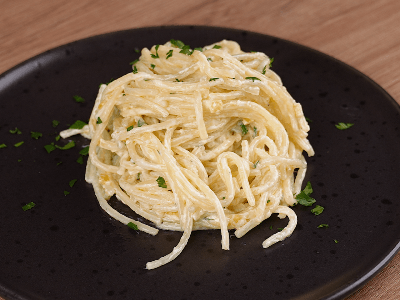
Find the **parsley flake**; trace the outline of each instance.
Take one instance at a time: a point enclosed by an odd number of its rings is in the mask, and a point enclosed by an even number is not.
[[[38,132],[35,132],[31,131],[31,136],[32,138],[37,140],[38,139],[41,137],[42,137],[42,133]]]
[[[269,68],[270,67],[271,69],[272,66],[273,61],[274,63],[274,58],[270,58]]]
[[[58,134],[55,138],[56,141],[59,141],[61,138],[60,134],[59,136]]]
[[[54,143],[50,143],[52,144],[46,145],[44,146],[45,150],[49,153],[50,153],[56,149],[56,146],[55,148]]]
[[[325,208],[319,205],[316,205],[315,208],[312,209],[311,212],[316,215],[320,215],[323,211],[324,209]]]
[[[22,134],[22,133],[16,126],[14,130],[9,130],[10,133],[15,134]]]
[[[19,142],[15,144],[14,143],[14,147],[17,147],[15,148],[22,146],[20,145],[24,144],[24,141],[21,141]]]
[[[265,65],[262,71],[262,74],[265,75],[266,71],[266,67]]]
[[[157,181],[159,187],[166,188],[167,188],[167,186],[164,178],[160,176],[161,177],[158,177],[156,181]]]
[[[173,45],[181,49],[186,45],[182,42],[183,41],[172,39],[170,41],[172,45]]]
[[[255,163],[254,163],[253,167],[254,165],[254,168],[257,168],[258,163],[259,165],[259,160]],[[267,201],[267,203],[268,203],[268,202]]]
[[[101,118],[99,117],[98,116],[96,123],[97,124],[101,124],[102,122]]]
[[[155,46],[156,54],[154,55],[155,54],[151,54],[151,57],[155,59],[158,58],[159,58],[158,51],[158,49],[160,45],[159,44]]]
[[[138,53],[141,51],[137,48],[134,48],[134,50],[137,54]]]
[[[137,179],[139,182],[141,173],[140,171],[137,175]]]
[[[269,228],[271,231],[273,228],[272,224]]]
[[[154,68],[157,66],[155,64],[151,64],[151,67],[154,71]]]
[[[247,77],[244,79],[252,80],[254,82],[256,80],[262,81],[258,78],[256,77]]]
[[[59,163],[58,161],[56,165],[58,166],[63,163],[61,162],[63,161],[59,161]]]
[[[327,224],[321,224],[316,227],[318,228],[327,228],[330,226]]]
[[[83,156],[79,156],[79,157],[76,161],[77,163],[82,164],[83,164]]]
[[[192,51],[191,50],[189,45],[186,45],[181,48],[182,50],[178,53],[184,53],[182,54],[190,55],[194,52]]]
[[[29,202],[29,203],[23,206],[22,207],[23,211],[26,211],[32,209],[35,205],[35,203],[33,202]]]
[[[207,58],[207,61],[212,62],[213,62],[211,58]]]
[[[130,62],[130,65],[134,65],[140,60],[136,59],[134,61]]]
[[[74,179],[69,182],[69,186],[72,188],[77,181],[77,179]]]
[[[128,127],[127,130],[127,131],[131,131],[133,129],[133,125],[132,125]]]
[[[135,65],[133,68],[133,72],[132,70],[133,74],[137,74],[138,72],[137,68]]]
[[[240,125],[242,131],[242,135],[246,135],[248,132],[248,128],[247,130],[246,124],[245,126],[242,122]]]
[[[193,49],[201,52],[203,52],[203,48],[199,47],[197,47]]]
[[[76,95],[72,97],[74,98],[73,99],[78,103],[83,103],[85,101],[83,97]]]
[[[258,136],[257,135],[257,129],[254,125],[253,129],[254,133],[254,137]]]
[[[127,225],[128,227],[135,230],[139,230],[137,225],[132,222],[129,222]]]
[[[312,121],[312,120],[306,117],[305,118],[308,123],[311,123]]]
[[[170,58],[173,54],[173,50],[172,49],[168,51],[167,54],[166,59]]]
[[[89,151],[89,148],[91,147],[87,146],[85,147],[81,150],[79,152],[80,155],[88,155]]]
[[[334,239],[334,242],[337,243],[338,243],[338,240]]]
[[[66,196],[70,194],[71,193],[65,190],[64,191],[64,196]]]
[[[214,81],[220,79],[218,78],[210,78],[209,81]]]
[[[222,48],[222,47],[218,45],[214,45],[213,48],[214,49],[218,49]]]
[[[74,147],[75,146],[75,142],[74,141],[70,141],[70,142],[63,146],[61,146],[55,145],[55,147],[61,150],[67,150]]]
[[[86,125],[88,124],[80,120],[78,120],[70,126],[69,129],[81,129]]]
[[[2,143],[4,144],[0,144],[0,149],[8,147],[5,145],[7,144]]]
[[[281,231],[285,228],[277,228],[278,231]]]
[[[176,80],[177,82],[181,82],[177,77]]]
[[[310,181],[308,182],[307,182],[306,186],[303,191],[302,191],[295,197],[298,203],[304,206],[310,206],[316,202],[317,201],[313,198],[309,196],[313,191]]]
[[[114,78],[112,78],[105,84],[107,85],[114,81]]]
[[[337,124],[335,124],[335,127],[340,130],[344,130],[349,128],[353,126],[355,124],[351,123],[346,123],[340,122]]]

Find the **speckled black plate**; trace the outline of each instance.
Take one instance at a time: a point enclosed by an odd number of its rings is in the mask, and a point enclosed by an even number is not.
[[[79,41],[48,51],[21,64],[0,76],[0,144],[5,143],[7,148],[0,149],[1,186],[0,191],[0,294],[7,299],[138,299],[340,299],[359,288],[377,273],[399,249],[400,225],[400,210],[398,172],[400,168],[400,112],[398,104],[374,82],[349,66],[314,50],[277,38],[249,32],[220,28],[183,26],[144,28],[107,34]],[[100,83],[109,81],[131,71],[129,63],[140,56],[135,50],[166,42],[172,38],[179,39],[195,48],[224,39],[239,41],[245,51],[262,51],[275,58],[273,68],[282,78],[285,85],[294,98],[302,104],[306,116],[311,119],[310,139],[317,156],[308,159],[309,167],[306,180],[312,181],[316,203],[326,208],[320,216],[313,215],[309,208],[295,207],[299,224],[292,236],[268,249],[263,249],[260,243],[287,222],[274,216],[240,239],[231,238],[230,251],[221,250],[220,231],[194,232],[182,254],[170,264],[151,271],[144,270],[145,263],[169,253],[179,240],[182,233],[162,231],[156,237],[134,231],[112,219],[100,209],[91,186],[84,182],[85,165],[76,162],[80,149],[89,143],[83,138],[75,137],[76,147],[69,150],[56,150],[48,155],[43,146],[54,142],[57,133],[78,119],[87,121]],[[342,131],[335,128],[337,122],[355,123],[352,128]],[[31,131],[43,132],[43,137],[35,141],[29,136]],[[31,201],[37,203],[33,209],[24,212],[21,207]],[[74,94],[87,100],[82,104],[73,101]],[[21,135],[8,133],[16,127],[22,131]],[[78,180],[72,188],[68,184],[73,178]],[[53,119],[61,122],[55,129],[52,124]],[[21,141],[25,143],[17,148],[12,145]],[[321,224],[328,224],[329,228],[316,228]],[[67,141],[57,141],[57,145],[64,145]],[[113,205],[126,209],[113,200]]]

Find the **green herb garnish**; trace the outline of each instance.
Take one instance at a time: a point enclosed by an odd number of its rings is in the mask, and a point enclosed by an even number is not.
[[[113,79],[115,78],[112,78],[105,84],[107,85],[115,80]]]
[[[207,58],[207,61],[212,62],[213,62],[211,58]]]
[[[183,41],[172,39],[170,41],[172,45],[173,45],[181,49],[186,45],[182,42]]]
[[[21,141],[19,142],[15,144],[14,143],[14,147],[17,147],[15,148],[22,146],[20,145],[24,144],[24,141]]]
[[[133,129],[133,125],[132,125],[128,127],[127,130],[127,131],[131,131]]]
[[[159,44],[155,46],[156,54],[157,55],[151,54],[151,57],[155,59],[158,58],[159,58],[158,51],[158,49],[160,45]]]
[[[309,196],[313,191],[310,181],[308,181],[303,191],[302,191],[295,197],[298,203],[304,206],[310,206],[317,201],[313,198]]]
[[[79,154],[82,155],[88,155],[89,151],[89,148],[91,147],[87,146],[85,147],[81,150],[80,150]]]
[[[262,74],[265,75],[266,71],[266,67],[265,65],[262,71]]]
[[[334,239],[334,242],[337,243],[338,243],[338,240]]]
[[[340,122],[337,124],[335,124],[335,127],[340,130],[344,130],[349,128],[353,126],[355,124],[351,123],[346,123]]]
[[[4,144],[0,144],[0,149],[8,147],[5,145],[7,144],[2,143]]]
[[[253,166],[254,166],[255,169],[259,163],[259,159],[256,163],[255,162]]]
[[[167,188],[166,182],[165,182],[164,178],[160,176],[161,177],[158,177],[156,181],[157,181],[159,187],[166,188]]]
[[[135,65],[133,68],[133,72],[132,70],[133,74],[139,73],[138,72],[137,68]]]
[[[99,116],[96,121],[96,124],[101,124],[102,122],[101,118]]]
[[[71,193],[65,190],[64,191],[64,196],[68,196],[67,195]]]
[[[136,64],[139,60],[137,59],[133,60],[135,61],[130,62],[130,65],[132,65]]]
[[[209,81],[214,81],[220,79],[218,78],[210,78]]]
[[[218,45],[214,45],[213,48],[214,49],[218,49],[222,48],[222,47]]]
[[[242,122],[240,125],[242,131],[242,135],[246,135],[248,132],[248,128],[247,130],[246,124],[245,126]]]
[[[38,132],[33,132],[32,130],[31,135],[32,138],[37,140],[38,139],[41,137],[42,137],[42,133]]]
[[[81,103],[83,103],[85,101],[83,97],[76,95],[74,96],[73,97],[73,98],[76,102]]]
[[[46,145],[44,147],[48,153],[50,153],[56,149],[56,146],[55,148],[54,143],[50,143],[52,144]]]
[[[10,133],[15,134],[22,134],[22,133],[16,126],[14,130],[9,130]]]
[[[316,215],[320,215],[323,211],[324,209],[325,208],[319,205],[316,205],[315,208],[314,208],[310,211]]]
[[[318,228],[327,228],[330,226],[327,224],[321,224],[316,227]]]
[[[59,141],[61,138],[60,134],[59,136],[58,134],[55,138],[56,141]]]
[[[86,125],[88,124],[80,120],[78,120],[70,126],[69,129],[81,129]]]
[[[128,227],[135,230],[139,230],[137,225],[132,222],[129,222],[127,225]]]
[[[262,81],[258,78],[256,77],[247,77],[244,79],[252,80],[254,82],[256,80]]]
[[[312,120],[306,117],[305,118],[308,123],[311,123],[312,121]]]
[[[33,202],[29,202],[29,203],[23,206],[22,207],[23,211],[26,211],[32,209],[35,205],[35,203]]]
[[[156,68],[155,64],[151,64],[151,67],[154,71],[155,66]]]
[[[137,179],[139,182],[140,178],[141,172],[140,174],[140,171],[137,175]]]
[[[270,58],[269,68],[270,67],[271,69],[272,66],[273,61],[274,63],[274,58]]]
[[[58,126],[60,122],[56,120],[53,120],[52,123],[52,125],[54,128]]]
[[[168,51],[166,57],[166,59],[170,58],[173,54],[173,50],[172,49]]]
[[[77,179],[74,179],[69,182],[69,186],[72,188],[77,181]]]
[[[69,143],[63,146],[61,146],[55,145],[55,147],[61,150],[67,150],[74,147],[75,146],[75,142],[74,141],[70,141]]]
[[[79,157],[76,161],[77,163],[82,164],[83,164],[83,156],[79,156]]]
[[[255,138],[257,135],[257,128],[255,127],[253,127],[254,135]]]

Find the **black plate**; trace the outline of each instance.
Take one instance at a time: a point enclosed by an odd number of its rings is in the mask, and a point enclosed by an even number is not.
[[[0,144],[5,143],[8,147],[0,150],[1,185],[0,232],[0,295],[8,299],[296,299],[340,299],[363,285],[383,267],[399,249],[400,217],[398,171],[400,167],[400,112],[398,104],[374,82],[354,69],[317,51],[277,38],[249,32],[222,28],[184,26],[144,28],[107,34],[79,41],[48,51],[17,66],[0,77]],[[100,209],[91,186],[84,182],[85,165],[78,164],[79,150],[89,142],[83,138],[74,137],[77,146],[69,150],[56,150],[48,155],[43,146],[54,141],[56,134],[78,119],[87,121],[100,83],[109,81],[131,71],[129,63],[140,56],[135,50],[166,42],[172,38],[179,39],[195,48],[227,38],[239,42],[245,51],[262,51],[275,58],[273,68],[282,78],[285,85],[294,98],[302,104],[306,116],[312,120],[310,138],[317,155],[308,159],[309,167],[306,180],[311,181],[318,204],[326,208],[320,216],[313,215],[309,208],[295,207],[300,224],[290,238],[268,249],[262,249],[261,242],[286,223],[274,216],[240,239],[231,238],[231,251],[221,250],[220,231],[194,232],[182,254],[169,265],[150,271],[144,269],[145,263],[169,253],[179,240],[182,233],[162,231],[156,237],[134,231],[112,219]],[[342,131],[335,128],[337,122],[355,123],[352,128]],[[43,137],[37,140],[30,138],[30,131],[42,131]],[[31,200],[37,205],[27,212],[20,208]],[[82,104],[73,101],[74,94],[87,100]],[[16,127],[22,131],[21,135],[8,133]],[[71,179],[79,179],[71,189],[68,184]],[[17,149],[12,145],[20,141],[26,142]],[[61,122],[55,129],[52,125],[53,119]],[[316,228],[321,224],[328,224],[329,228]],[[58,146],[68,141],[57,141]]]

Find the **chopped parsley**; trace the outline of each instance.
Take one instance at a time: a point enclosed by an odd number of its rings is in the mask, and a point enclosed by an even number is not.
[[[137,175],[137,179],[139,182],[141,173],[140,171]]]
[[[177,82],[181,82],[177,77],[176,80]]]
[[[127,225],[128,227],[135,230],[139,230],[137,225],[132,222],[129,222]]]
[[[197,47],[193,49],[201,52],[203,52],[203,48],[199,47]]]
[[[337,243],[338,243],[338,240],[334,239],[334,242]]]
[[[312,120],[306,117],[305,118],[308,123],[311,123],[312,121]]]
[[[315,208],[314,208],[310,211],[316,215],[320,215],[323,211],[324,209],[325,208],[319,205],[316,205]]]
[[[35,203],[33,202],[29,202],[29,203],[23,206],[22,207],[23,211],[26,211],[32,209],[35,205]]]
[[[72,97],[74,98],[73,99],[78,103],[83,103],[85,101],[83,97],[76,95]]]
[[[247,130],[246,124],[245,126],[242,122],[240,125],[242,131],[242,135],[246,135],[248,132],[248,128]]]
[[[285,228],[277,228],[278,231],[281,231]]]
[[[262,74],[265,75],[266,71],[266,67],[265,65],[262,71]]]
[[[163,188],[167,188],[166,182],[165,182],[164,178],[160,176],[161,177],[158,177],[156,181],[157,181],[159,187]]]
[[[172,45],[176,47],[181,49],[180,53],[188,55],[190,55],[195,51],[193,50],[191,50],[189,45],[185,45],[182,41],[178,40],[171,39],[170,41]],[[200,50],[197,48],[196,48],[195,50]]]
[[[133,68],[133,72],[132,70],[133,74],[139,73],[138,72],[137,68],[135,65]]]
[[[190,55],[194,52],[192,51],[191,50],[189,45],[186,45],[181,48],[182,50],[178,53],[184,53],[182,54]]]
[[[75,146],[75,142],[74,141],[70,141],[70,142],[63,146],[61,146],[55,145],[55,147],[61,150],[66,150],[74,147]]]
[[[211,58],[207,58],[207,61],[212,62],[213,62]]]
[[[304,206],[310,206],[316,202],[317,201],[313,198],[309,196],[313,191],[310,181],[308,181],[303,191],[302,191],[295,197],[298,203]]]
[[[270,203],[271,200],[267,200],[267,203]]]
[[[259,165],[259,160],[255,163],[254,163],[253,167],[254,165],[254,168],[257,168],[258,163]]]
[[[273,225],[272,224],[269,228],[271,231],[273,229]]]
[[[68,196],[67,195],[71,193],[65,190],[64,191],[64,196]]]
[[[137,48],[134,48],[134,50],[137,54],[138,53],[141,51]]]
[[[173,54],[173,50],[172,49],[168,51],[167,54],[166,59],[170,58]]]
[[[151,64],[151,67],[154,71],[154,68],[157,66],[155,64]]]
[[[97,124],[101,124],[102,122],[101,118],[99,117],[98,116],[96,123]]]
[[[41,137],[42,137],[42,133],[38,132],[35,132],[31,131],[31,136],[32,138],[37,140],[38,139]]]
[[[115,78],[112,78],[105,84],[107,85],[115,80],[113,79]]]
[[[273,61],[274,63],[274,58],[270,58],[269,68],[270,67],[271,69],[272,66]]]
[[[254,137],[258,136],[257,135],[257,129],[254,125],[253,129],[254,133]]]
[[[335,127],[340,130],[344,130],[349,128],[353,126],[355,124],[351,123],[346,123],[340,122],[337,124],[335,124]]]
[[[144,126],[142,125],[148,125],[143,121],[145,120],[139,119],[138,122],[137,126],[140,127]]]
[[[60,162],[57,162],[56,166],[57,164],[57,166],[63,163],[61,162],[63,161],[58,161]]]
[[[327,228],[330,226],[327,224],[321,224],[316,227],[318,228]]]
[[[131,131],[133,129],[133,125],[132,125],[128,127],[127,130],[127,131]]]
[[[8,147],[5,145],[7,144],[2,143],[4,144],[0,144],[0,149]]]
[[[74,179],[69,182],[69,186],[72,188],[77,181],[77,179]]]
[[[9,130],[10,133],[15,134],[22,134],[22,133],[16,126],[14,130]]]
[[[173,45],[181,49],[186,45],[182,42],[183,41],[172,39],[170,41],[172,45]]]
[[[80,150],[79,154],[82,155],[88,155],[89,150],[89,146],[84,147],[82,150]]]
[[[156,54],[154,55],[155,54],[151,54],[151,57],[155,59],[158,58],[159,58],[158,51],[158,49],[160,45],[159,44],[155,46]]]
[[[55,148],[54,143],[50,143],[52,144],[46,145],[44,147],[48,153],[50,153],[56,149],[56,146]]]
[[[81,129],[86,125],[88,124],[80,120],[78,120],[70,126],[69,129]]]
[[[213,48],[214,49],[218,49],[222,48],[222,47],[218,45],[214,45]]]
[[[218,78],[210,78],[209,81],[214,81],[220,79]]]
[[[59,141],[61,138],[60,134],[59,136],[58,134],[55,138],[56,141]]]
[[[130,61],[130,65],[134,65],[140,60],[137,59],[131,62]]]
[[[79,157],[76,161],[77,163],[82,164],[83,164],[83,156],[79,156]]]
[[[14,147],[17,147],[15,148],[22,146],[20,145],[24,144],[24,141],[21,141],[19,142],[15,144],[14,143]]]
[[[258,78],[256,77],[247,77],[244,79],[252,80],[254,82],[256,80],[262,81]]]

